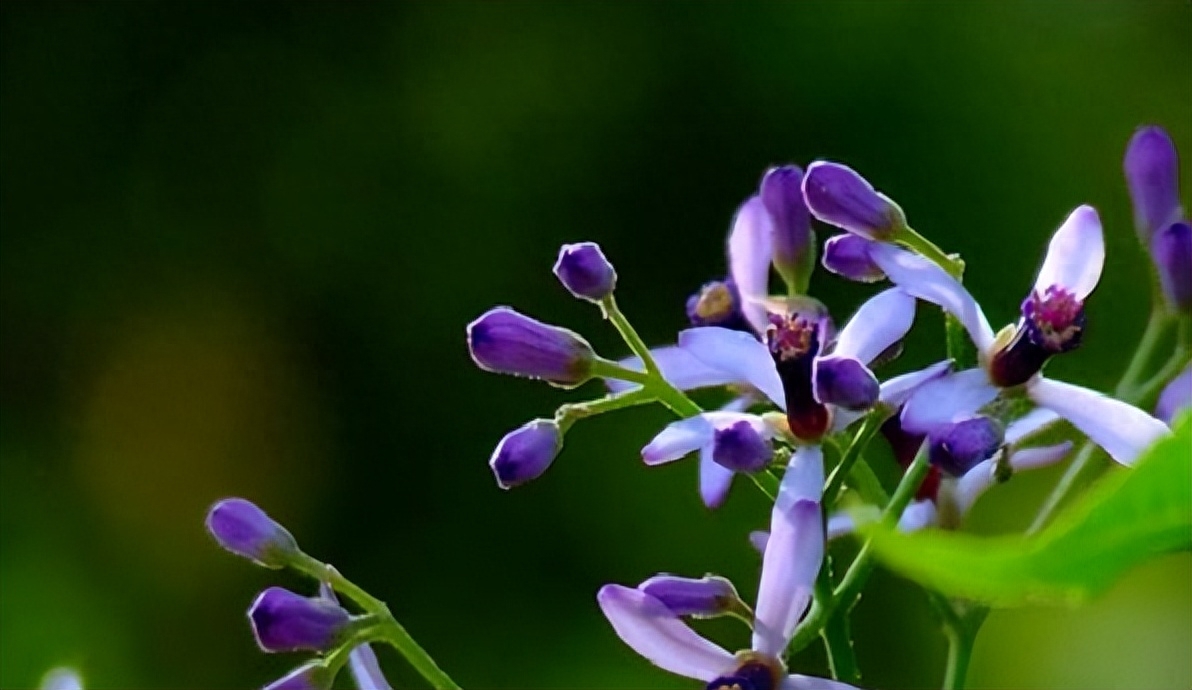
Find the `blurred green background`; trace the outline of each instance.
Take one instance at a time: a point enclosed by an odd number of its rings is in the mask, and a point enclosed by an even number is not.
[[[657,571],[726,573],[752,599],[759,565],[745,534],[766,524],[768,508],[744,483],[716,515],[699,505],[692,462],[646,471],[637,451],[669,417],[659,408],[582,422],[570,433],[563,456],[542,480],[507,493],[496,488],[485,462],[502,433],[567,401],[599,394],[596,385],[571,393],[475,370],[464,346],[464,325],[494,303],[578,329],[610,357],[625,351],[594,308],[570,299],[548,272],[561,242],[596,239],[619,268],[621,304],[650,342],[673,340],[689,292],[724,270],[722,242],[732,213],[770,163],[846,160],[901,203],[918,229],[969,260],[968,282],[996,324],[1012,319],[1050,233],[1072,208],[1087,201],[1101,210],[1109,246],[1105,277],[1089,309],[1090,334],[1082,351],[1053,363],[1055,375],[1105,389],[1115,381],[1145,319],[1148,263],[1136,244],[1119,160],[1135,125],[1160,122],[1192,157],[1192,7],[1187,3],[870,2],[782,4],[423,3],[419,4],[76,3],[6,2],[0,7],[2,186],[0,265],[0,687],[31,687],[51,665],[76,664],[91,688],[260,686],[299,661],[257,653],[243,614],[256,591],[272,582],[302,588],[301,580],[252,567],[214,547],[201,526],[206,506],[223,495],[249,496],[289,526],[303,544],[379,596],[465,687],[692,687],[636,658],[612,633],[593,602],[600,583],[634,583]],[[994,612],[976,648],[971,687],[1186,688],[1192,685],[1192,558],[1183,553],[1144,567],[1088,608]],[[856,613],[857,650],[870,687],[936,686],[945,646],[916,587],[880,572]],[[981,530],[1022,526],[1058,474],[1020,477],[982,502],[974,521]],[[939,318],[921,308],[921,324],[894,372],[940,357]],[[812,289],[843,318],[872,290],[819,274]],[[402,661],[385,649],[380,655],[395,685],[422,686]],[[703,626],[729,646],[745,644],[743,629]],[[819,650],[794,660],[798,671],[823,672]]]

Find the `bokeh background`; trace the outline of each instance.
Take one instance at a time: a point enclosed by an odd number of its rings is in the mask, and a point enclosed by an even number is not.
[[[744,484],[715,515],[697,502],[694,462],[646,471],[637,451],[669,416],[654,408],[579,423],[556,465],[540,481],[507,493],[496,488],[485,462],[502,433],[565,402],[599,394],[597,385],[569,393],[475,370],[464,347],[464,324],[495,303],[578,329],[610,357],[625,350],[594,308],[570,299],[548,272],[561,242],[597,239],[620,270],[620,302],[649,342],[673,339],[689,292],[724,271],[722,241],[733,211],[771,163],[846,160],[901,203],[918,229],[969,260],[968,282],[996,324],[1013,318],[1051,231],[1080,202],[1101,210],[1109,252],[1104,279],[1090,307],[1087,346],[1053,364],[1054,374],[1103,389],[1113,385],[1145,319],[1148,263],[1134,236],[1119,160],[1134,126],[1160,122],[1192,156],[1192,6],[1183,2],[872,2],[782,4],[6,2],[0,7],[2,186],[0,265],[0,687],[31,687],[52,665],[76,665],[92,688],[241,687],[264,684],[299,660],[258,654],[243,615],[256,590],[274,582],[303,588],[300,579],[257,569],[217,549],[201,527],[206,506],[223,495],[249,496],[289,526],[304,545],[383,598],[440,663],[468,688],[692,687],[651,667],[617,641],[593,602],[602,582],[634,583],[657,571],[726,573],[752,598],[759,564],[745,534],[766,524],[768,507]],[[1137,570],[1101,600],[1078,610],[1047,608],[993,613],[976,649],[971,687],[1188,688],[1192,681],[1192,558],[1183,553]],[[919,589],[880,572],[856,612],[857,649],[869,685],[888,688],[936,686],[945,648]],[[1023,526],[1057,473],[1021,476],[982,502],[974,526],[991,531]],[[940,357],[939,319],[926,309],[897,372]],[[843,317],[871,290],[817,274],[812,290]],[[385,649],[381,658],[396,686],[422,686],[403,661]],[[704,626],[730,646],[746,642],[743,629]],[[823,655],[816,649],[794,660],[799,670],[823,671]]]

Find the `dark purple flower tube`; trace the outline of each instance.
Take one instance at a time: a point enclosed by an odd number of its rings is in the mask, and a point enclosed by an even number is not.
[[[489,463],[500,488],[508,489],[530,481],[542,475],[549,467],[557,456],[562,447],[562,435],[559,427],[553,420],[539,419],[531,422],[505,435],[497,446]]]
[[[708,576],[698,579],[667,575],[657,575],[641,583],[637,589],[658,599],[676,616],[712,617],[726,613],[738,605],[739,597],[732,583],[722,577]]]
[[[976,465],[994,454],[1004,444],[1004,431],[996,421],[984,415],[979,415],[970,418],[948,424],[930,433],[929,461],[936,467],[953,477],[961,477]]]
[[[330,651],[340,642],[352,619],[347,611],[331,600],[320,597],[304,597],[280,587],[270,587],[260,594],[249,609],[248,616],[259,647],[265,652]]]
[[[330,690],[334,678],[329,668],[320,660],[312,660],[296,668],[286,675],[263,688],[263,690]]]
[[[1192,408],[1192,365],[1190,365],[1165,386],[1160,396],[1155,409],[1155,416],[1171,426],[1177,416],[1187,409]]]
[[[871,240],[849,233],[830,237],[825,243],[822,264],[828,271],[850,280],[867,283],[877,282],[886,278],[885,274],[871,259],[868,250]]]
[[[480,368],[488,371],[540,379],[561,387],[572,387],[580,385],[589,379],[595,355],[590,345],[579,335],[569,330],[545,324],[519,313],[508,307],[498,307],[490,310],[468,325],[467,332],[469,349],[473,359]]]
[[[772,220],[773,251],[772,264],[788,284],[804,291],[814,263],[815,235],[811,228],[810,214],[804,201],[802,189],[803,172],[798,166],[787,165],[770,169],[763,178],[760,187],[760,197],[765,208]]]
[[[1157,126],[1146,126],[1136,131],[1128,144],[1124,160],[1124,170],[1134,209],[1136,228],[1144,243],[1149,243],[1152,233],[1180,219],[1181,210],[1178,195],[1178,156],[1172,140],[1162,128]]]
[[[719,429],[714,432],[712,460],[724,467],[739,472],[756,472],[765,468],[773,457],[773,447],[770,441],[764,437],[748,421],[739,421],[723,429]]]
[[[269,568],[281,568],[288,565],[301,553],[293,536],[284,528],[253,503],[241,498],[228,498],[215,503],[209,511],[206,521],[207,528],[221,546],[227,550]]]
[[[833,225],[870,240],[881,241],[892,239],[895,234],[906,226],[905,216],[899,206],[887,197],[874,189],[872,185],[852,169],[841,164],[823,161],[817,161],[809,166],[803,181],[803,190],[806,203],[812,214],[821,221]]]
[[[1150,245],[1152,258],[1156,266],[1164,294],[1173,309],[1187,313],[1192,313],[1192,227],[1185,221],[1173,223],[1158,231],[1152,236]]]
[[[565,288],[576,297],[597,303],[612,294],[615,288],[617,276],[614,268],[604,255],[598,244],[591,242],[562,245],[553,271]]]

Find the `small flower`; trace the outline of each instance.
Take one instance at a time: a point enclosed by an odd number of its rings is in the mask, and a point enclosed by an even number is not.
[[[549,467],[557,456],[562,447],[562,435],[559,427],[553,420],[539,419],[530,422],[505,435],[496,447],[489,464],[501,488],[508,489],[535,479],[543,474]]]
[[[725,468],[738,472],[756,472],[765,468],[773,457],[774,453],[772,444],[767,435],[758,432],[750,421],[740,420],[725,428],[715,430],[712,445],[713,449],[712,456],[715,462]]]
[[[1192,363],[1184,369],[1184,370],[1165,386],[1160,396],[1155,409],[1155,416],[1170,426],[1181,412],[1192,407]]]
[[[905,215],[899,206],[883,194],[876,191],[872,185],[851,168],[837,163],[818,161],[809,166],[803,181],[803,190],[806,203],[813,215],[821,221],[841,228],[866,239],[882,241],[891,239],[899,231],[906,227]]]
[[[872,260],[869,255],[869,249],[872,241],[855,234],[842,234],[830,238],[825,242],[822,264],[827,270],[850,280],[868,283],[876,282],[886,278],[885,274]]]
[[[773,265],[789,286],[805,288],[814,264],[815,235],[811,228],[810,215],[803,198],[802,187],[803,171],[793,164],[769,169],[762,179],[759,195],[772,221]]]
[[[206,521],[207,528],[221,546],[227,550],[269,568],[283,568],[301,553],[293,536],[254,504],[242,498],[230,498],[216,502],[209,511]]]
[[[962,476],[980,462],[990,457],[1003,443],[1003,431],[996,421],[984,415],[976,415],[969,418],[949,423],[931,431],[928,436],[931,442],[929,449],[929,461],[933,465],[949,475],[957,477]]]
[[[1192,225],[1185,221],[1173,223],[1154,233],[1150,242],[1151,255],[1157,269],[1162,289],[1170,307],[1174,310],[1188,314],[1192,313]]]
[[[334,680],[334,676],[323,660],[316,659],[303,664],[286,675],[263,688],[263,690],[330,690]]]
[[[725,578],[710,575],[697,579],[662,574],[650,578],[640,584],[637,589],[659,600],[676,616],[713,617],[740,609],[740,599],[732,583]]]
[[[615,288],[617,276],[615,270],[596,243],[590,242],[562,246],[553,271],[565,288],[576,297],[597,303],[612,294]]]
[[[589,380],[595,355],[590,345],[579,335],[569,330],[545,324],[519,313],[508,307],[498,307],[490,310],[467,326],[469,349],[473,359],[480,368],[487,371],[541,379],[560,387],[575,387]]]
[[[1178,196],[1178,156],[1172,140],[1161,127],[1147,126],[1136,131],[1128,144],[1124,160],[1124,170],[1134,209],[1136,228],[1144,244],[1148,244],[1153,233],[1180,219],[1182,212]]]
[[[253,603],[248,612],[253,632],[259,646],[263,651],[273,653],[282,652],[304,651],[328,652],[338,644],[352,619],[349,613],[337,604],[323,597],[304,597],[280,587],[270,587],[262,592]]]

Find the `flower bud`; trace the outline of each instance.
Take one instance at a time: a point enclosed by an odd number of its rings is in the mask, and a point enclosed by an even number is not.
[[[1151,239],[1151,255],[1156,266],[1164,294],[1171,308],[1186,313],[1192,313],[1192,226],[1184,221],[1173,223],[1154,233]]]
[[[562,246],[553,271],[565,288],[576,297],[598,303],[613,293],[617,278],[615,270],[596,243],[590,242]]]
[[[280,587],[270,587],[260,594],[249,609],[248,616],[259,647],[265,652],[328,651],[337,646],[351,621],[351,616],[347,611],[331,600],[320,597],[304,597]]]
[[[870,240],[883,241],[892,239],[896,233],[906,227],[905,215],[897,204],[884,195],[876,191],[871,184],[849,167],[832,162],[818,161],[810,165],[803,180],[803,190],[806,203],[812,214],[821,221],[833,225]]]
[[[712,458],[715,462],[726,468],[740,472],[756,472],[764,469],[773,457],[773,448],[771,442],[765,438],[747,421],[739,421],[723,429],[717,429],[714,433]]]
[[[206,524],[208,530],[222,547],[229,551],[269,568],[281,568],[290,564],[300,551],[293,536],[254,504],[242,498],[228,498],[220,501],[213,505],[208,514]]]
[[[787,284],[804,293],[814,264],[815,237],[810,224],[810,215],[803,198],[802,187],[803,171],[793,164],[770,169],[763,178],[760,187],[760,198],[772,221],[773,254],[772,263]]]
[[[519,313],[508,307],[498,307],[490,310],[467,326],[468,344],[472,358],[482,370],[540,379],[561,387],[572,387],[580,385],[589,379],[595,355],[590,345],[579,335],[569,330],[545,324]]]
[[[739,605],[739,597],[732,583],[724,578],[710,575],[700,579],[688,578],[670,575],[656,575],[638,585],[639,590],[654,597],[663,603],[676,616],[712,617],[729,612]]]
[[[1181,412],[1192,407],[1192,364],[1184,368],[1184,370],[1165,386],[1160,396],[1155,409],[1155,416],[1170,426]]]
[[[263,690],[330,690],[334,677],[330,669],[326,666],[325,661],[316,659],[308,662],[294,669],[288,674],[264,687]]]
[[[505,435],[496,448],[489,463],[500,488],[508,489],[535,479],[543,474],[549,467],[557,456],[562,447],[562,435],[559,427],[553,420],[537,419]]]
[[[1004,440],[1003,429],[996,421],[986,416],[980,415],[948,424],[930,434],[929,460],[933,466],[952,476],[960,477],[982,461],[992,456],[1002,445]]]
[[[1161,127],[1149,126],[1138,129],[1128,144],[1124,161],[1124,170],[1134,209],[1136,228],[1141,239],[1146,243],[1156,231],[1178,220],[1181,212],[1178,196],[1178,157],[1173,142]]]
[[[859,282],[871,283],[886,279],[885,273],[870,258],[868,250],[871,241],[850,233],[833,236],[825,242],[822,264],[827,270],[847,279]]]

